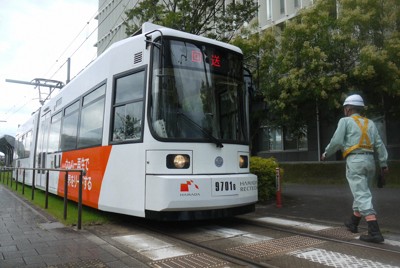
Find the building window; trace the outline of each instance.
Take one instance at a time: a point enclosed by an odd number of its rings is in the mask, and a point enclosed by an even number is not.
[[[300,1],[298,0],[294,0],[294,6],[295,8],[299,8],[300,6]]]
[[[280,0],[280,12],[281,14],[285,14],[285,0]]]
[[[269,151],[306,150],[308,149],[307,131],[306,127],[302,128],[298,134],[291,132],[285,128],[279,127],[263,126],[260,130],[260,142],[259,140],[260,147],[260,151]]]
[[[268,20],[272,20],[272,0],[266,0],[267,14],[267,18]]]

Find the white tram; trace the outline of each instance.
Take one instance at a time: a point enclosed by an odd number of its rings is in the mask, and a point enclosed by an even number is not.
[[[253,211],[257,198],[257,177],[249,172],[248,96],[243,77],[243,57],[240,49],[228,44],[152,24],[145,23],[140,34],[115,43],[41,108],[17,133],[15,167],[86,169],[86,174],[83,178],[83,204],[101,210],[160,220],[187,220],[226,217]],[[65,174],[52,171],[50,175],[49,191],[63,197]],[[36,188],[45,189],[45,173],[41,171],[26,173],[26,183],[32,185],[33,175]],[[68,179],[68,198],[78,200],[78,174],[70,173]]]

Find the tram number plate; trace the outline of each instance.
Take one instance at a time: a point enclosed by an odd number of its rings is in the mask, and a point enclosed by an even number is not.
[[[239,192],[239,186],[233,181],[229,179],[213,179],[212,182],[212,195],[215,196],[234,195],[238,194]]]

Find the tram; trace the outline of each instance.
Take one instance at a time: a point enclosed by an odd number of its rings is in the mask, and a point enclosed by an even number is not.
[[[29,121],[20,127],[16,136],[16,154],[14,162],[20,173],[23,167],[58,169],[83,169],[87,172],[83,178],[83,204],[101,210],[157,220],[191,220],[227,217],[254,211],[257,200],[257,177],[249,171],[249,140],[248,109],[249,93],[244,83],[242,53],[240,49],[228,44],[145,22],[139,34],[115,43],[40,108]],[[49,192],[64,196],[65,173],[52,171],[49,175]],[[45,173],[40,170],[26,172],[25,183],[41,189],[46,187]],[[67,177],[68,199],[78,200],[79,175],[72,172]]]

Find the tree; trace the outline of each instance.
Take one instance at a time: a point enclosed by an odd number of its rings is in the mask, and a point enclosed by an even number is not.
[[[339,19],[341,34],[357,41],[356,43],[357,53],[356,61],[353,67],[349,72],[349,81],[354,88],[362,89],[362,93],[366,97],[370,114],[377,114],[381,111],[390,117],[398,117],[400,114],[400,110],[397,104],[400,93],[400,41],[399,37],[400,31],[400,3],[396,0],[341,0],[342,13]]]
[[[339,66],[341,62],[336,62],[340,54],[349,55],[338,50],[338,40],[331,37],[337,27],[335,1],[318,1],[314,7],[303,11],[293,20],[287,23],[281,32],[277,38],[277,47],[276,54],[264,56],[262,62],[262,66],[268,67],[267,75],[263,75],[263,91],[266,97],[270,112],[275,115],[272,121],[277,125],[285,126],[292,132],[301,135],[303,127],[308,125],[310,121],[315,120],[317,105],[327,108],[333,108],[339,106],[340,97],[344,87],[346,76]],[[269,79],[275,82],[269,83]]]
[[[231,40],[235,33],[242,27],[244,23],[253,19],[258,8],[254,1],[243,1],[243,3],[238,3],[234,1],[226,6],[224,0],[142,0],[134,8],[126,12],[127,19],[125,20],[126,34],[130,35],[136,32],[144,22],[150,21],[157,24],[198,35],[202,35],[223,41],[227,41]]]
[[[246,40],[238,37],[234,42],[246,44],[244,52],[258,50],[260,62],[260,88],[267,104],[269,116],[268,121],[269,125],[285,126],[300,135],[302,127],[315,120],[316,108],[324,114],[324,118],[335,120],[344,99],[349,93],[357,92],[363,95],[368,105],[368,115],[399,115],[400,107],[396,104],[400,95],[400,31],[400,4],[398,0],[319,0],[310,8],[302,10],[297,17],[288,22],[281,28],[276,26]]]
[[[259,134],[258,130],[265,122],[265,120],[268,116],[270,114],[266,108],[266,103],[264,95],[260,88],[262,82],[266,81],[261,77],[268,71],[271,75],[275,73],[273,65],[265,65],[261,66],[261,59],[264,62],[270,62],[268,57],[276,54],[278,49],[277,43],[274,32],[272,30],[266,31],[261,34],[257,31],[258,27],[257,22],[241,29],[241,33],[232,40],[232,44],[236,45],[242,49],[244,56],[245,66],[251,71],[255,88],[252,95],[252,99],[250,109],[251,116],[250,117],[250,135],[251,144],[256,146],[258,144]],[[259,148],[253,147],[252,148],[253,153],[257,152]],[[269,83],[273,83],[277,79],[270,79]]]

